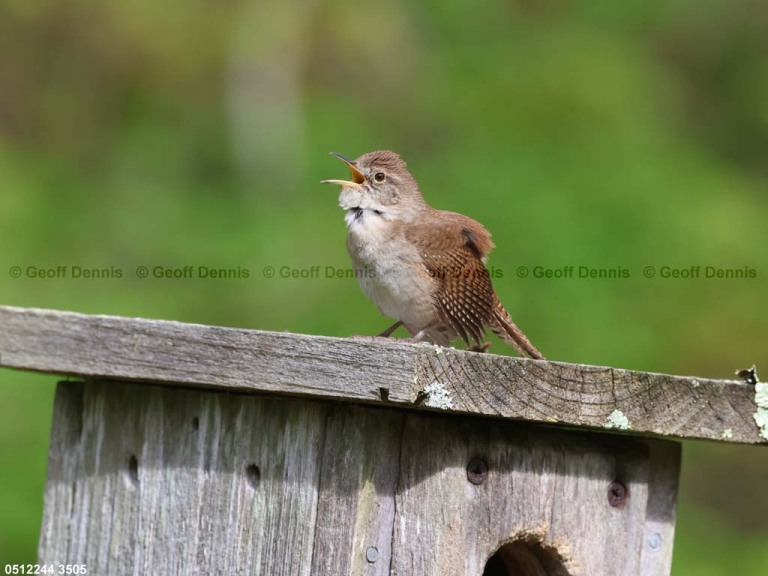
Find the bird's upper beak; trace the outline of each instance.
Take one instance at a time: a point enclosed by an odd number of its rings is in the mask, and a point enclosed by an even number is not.
[[[331,154],[342,160],[348,166],[352,180],[349,181],[345,180],[324,180],[320,182],[322,183],[337,184],[342,186],[359,187],[366,182],[366,177],[356,167],[353,161],[338,153],[332,152]]]

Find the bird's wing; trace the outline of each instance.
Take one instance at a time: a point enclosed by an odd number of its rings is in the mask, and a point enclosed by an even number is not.
[[[488,324],[493,316],[496,300],[489,274],[484,264],[485,257],[493,247],[490,235],[481,224],[463,215],[441,211],[436,217],[426,219],[419,223],[406,228],[406,239],[417,247],[427,271],[436,279],[438,286],[433,298],[438,316],[445,325],[452,327],[468,345],[470,338],[481,344],[485,332],[484,324]]]

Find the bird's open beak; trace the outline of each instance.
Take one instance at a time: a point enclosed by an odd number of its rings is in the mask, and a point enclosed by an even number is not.
[[[342,160],[347,166],[350,172],[352,179],[351,181],[343,180],[324,180],[320,183],[336,184],[342,186],[359,187],[366,182],[366,178],[356,167],[353,162],[353,161],[338,153],[332,152],[331,154]]]

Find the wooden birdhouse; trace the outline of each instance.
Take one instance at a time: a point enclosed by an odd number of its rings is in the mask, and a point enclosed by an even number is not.
[[[93,575],[199,574],[435,576],[656,576],[670,574],[682,437],[742,443],[765,443],[767,414],[754,385],[464,352],[422,344],[386,343],[7,307],[0,307],[0,365],[67,376],[56,392],[39,552],[40,565],[84,566]]]

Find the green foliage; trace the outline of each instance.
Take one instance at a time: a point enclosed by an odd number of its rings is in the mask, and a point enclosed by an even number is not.
[[[165,2],[95,3],[12,0],[0,7],[0,303],[343,336],[378,332],[387,325],[351,279],[325,277],[327,268],[346,268],[345,233],[334,190],[317,182],[344,174],[343,167],[325,153],[334,150],[353,156],[386,147],[404,155],[432,206],[470,214],[490,228],[497,246],[489,263],[501,272],[494,284],[514,318],[549,358],[723,378],[765,356],[768,141],[768,15],[764,2],[520,3],[484,0],[471,6],[457,2],[325,3]],[[0,376],[0,560],[31,561],[35,555],[54,378],[2,372]],[[681,575],[748,573],[768,560],[758,543],[768,529],[764,516],[745,536],[741,521],[745,508],[710,498],[724,481],[715,474],[685,476],[674,573]],[[644,279],[644,266],[698,266],[757,269],[755,280]],[[9,278],[7,270],[13,266],[120,267],[124,278],[97,280]],[[137,266],[187,267],[248,268],[250,278],[226,280],[136,278]],[[619,280],[518,278],[518,266],[626,268],[632,276]],[[319,278],[281,278],[280,269],[303,270],[320,265]],[[694,449],[686,471],[709,458],[705,447]],[[751,472],[756,486],[767,474],[764,464]],[[265,266],[275,266],[277,277],[265,278]],[[509,353],[496,341],[494,352]]]

